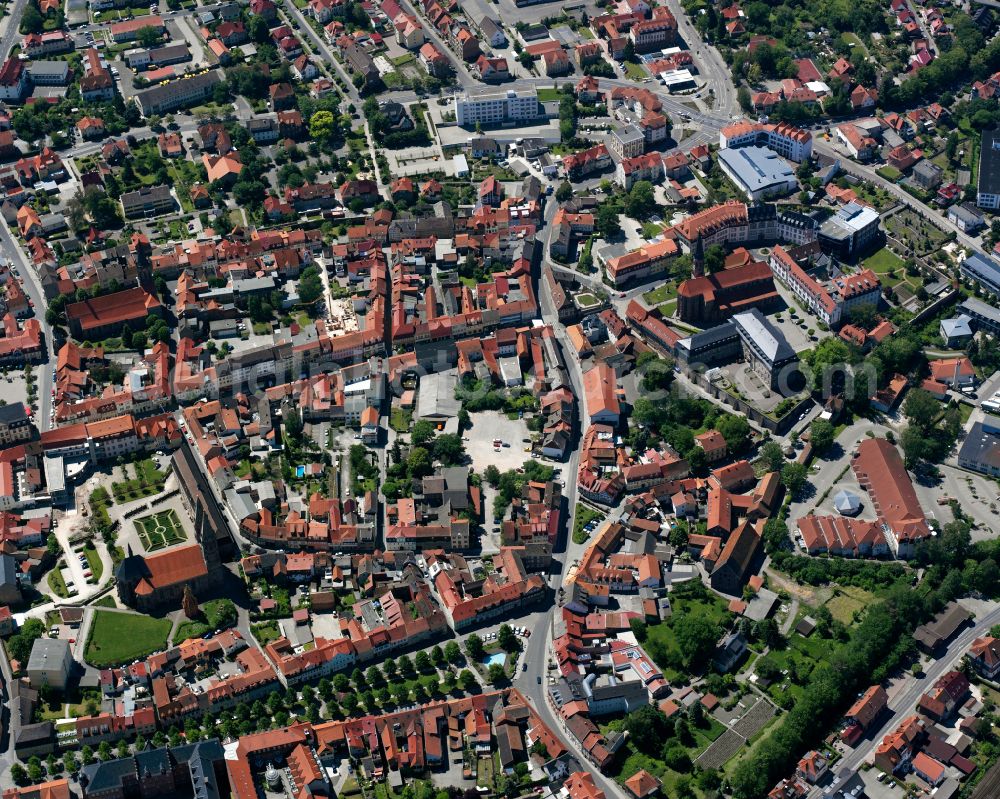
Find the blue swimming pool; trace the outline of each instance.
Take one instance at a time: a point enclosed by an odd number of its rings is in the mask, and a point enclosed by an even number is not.
[[[305,474],[306,467],[303,465],[298,465],[295,470],[296,476],[298,478],[303,478]]]
[[[485,666],[489,667],[495,664],[502,667],[505,665],[507,654],[502,652],[489,655],[485,658],[483,662]]]

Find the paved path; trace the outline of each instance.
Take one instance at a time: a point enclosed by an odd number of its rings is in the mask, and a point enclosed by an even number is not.
[[[798,598],[792,598],[787,615],[780,627],[780,631],[784,636],[788,636],[799,610],[800,604]]]

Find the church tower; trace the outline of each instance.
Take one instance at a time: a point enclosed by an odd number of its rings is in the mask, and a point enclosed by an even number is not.
[[[704,276],[704,245],[700,231],[695,242],[692,254],[693,266],[693,277],[697,278]]]

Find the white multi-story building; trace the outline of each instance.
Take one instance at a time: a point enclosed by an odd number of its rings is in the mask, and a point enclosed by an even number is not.
[[[720,149],[732,149],[753,145],[767,147],[788,160],[800,162],[811,157],[812,149],[812,136],[810,132],[785,123],[773,124],[754,123],[742,121],[726,127],[720,131]]]
[[[844,320],[851,309],[864,304],[878,305],[881,287],[878,277],[869,268],[850,275],[842,275],[830,281],[829,286],[823,286],[800,267],[782,246],[776,244],[771,253],[769,264],[774,275],[798,297],[811,313],[828,326],[837,326]]]
[[[455,98],[455,109],[456,123],[463,127],[475,127],[477,123],[483,127],[498,126],[508,122],[528,121],[536,119],[540,116],[538,99],[536,90],[522,91],[509,89],[501,91],[473,94]]]

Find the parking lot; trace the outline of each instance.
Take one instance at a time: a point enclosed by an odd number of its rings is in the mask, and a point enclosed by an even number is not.
[[[482,474],[488,465],[494,465],[502,472],[520,467],[531,456],[523,450],[528,444],[523,440],[530,437],[527,426],[523,419],[509,419],[501,412],[486,412],[471,414],[472,427],[466,434],[465,446],[475,471]],[[498,452],[492,444],[495,439],[500,439],[504,444]]]

